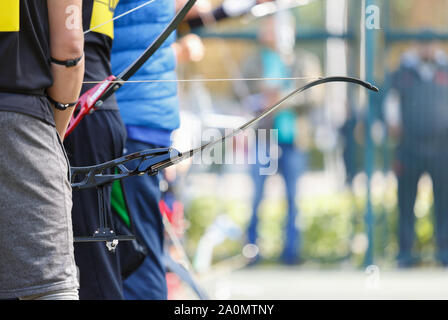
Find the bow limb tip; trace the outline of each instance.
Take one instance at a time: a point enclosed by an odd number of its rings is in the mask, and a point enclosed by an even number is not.
[[[370,87],[369,89],[375,92],[379,92],[379,88],[369,83]]]

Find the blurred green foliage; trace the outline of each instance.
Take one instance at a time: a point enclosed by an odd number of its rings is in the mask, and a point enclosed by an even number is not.
[[[300,212],[297,221],[297,225],[301,231],[301,255],[305,262],[317,263],[323,266],[335,265],[347,262],[356,267],[362,267],[364,254],[367,245],[364,233],[364,212],[365,196],[347,190],[336,194],[320,195],[304,197],[298,202]],[[249,223],[251,208],[249,203],[225,200],[217,197],[199,197],[191,201],[186,208],[186,218],[189,222],[186,234],[186,244],[188,253],[193,257],[199,240],[218,215],[226,214],[244,231]],[[375,213],[374,245],[375,263],[394,265],[397,253],[397,232],[398,214],[396,194],[396,189],[387,187],[381,192],[374,194],[372,200]],[[261,205],[259,213],[259,248],[264,259],[269,262],[276,261],[281,252],[283,243],[286,202],[279,200],[264,200]],[[432,189],[424,188],[418,194],[415,208],[416,216],[416,241],[415,248],[425,263],[432,264],[434,251],[434,231],[433,224]],[[241,239],[233,240],[227,240],[215,248],[213,260],[218,261],[240,254],[245,241],[244,235]]]

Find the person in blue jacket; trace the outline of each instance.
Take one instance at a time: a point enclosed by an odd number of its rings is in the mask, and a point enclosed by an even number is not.
[[[123,185],[138,241],[146,247],[147,255],[141,265],[129,276],[124,281],[123,286],[125,298],[135,300],[165,300],[167,296],[167,289],[163,259],[163,221],[158,207],[161,196],[159,185],[160,177],[156,175],[130,178],[123,181]],[[128,136],[125,147],[125,153],[129,154],[146,149],[168,147],[171,143],[171,132],[179,127],[177,82],[165,82],[149,83],[126,83],[116,94],[122,118],[125,124]],[[157,37],[175,16],[175,0],[159,0],[122,18],[115,21],[115,40],[112,52],[112,64],[113,74],[118,74],[137,58]],[[131,80],[176,80],[176,58],[172,45],[176,39],[174,32],[162,46],[134,76]],[[121,0],[114,15],[119,15],[140,5],[140,0]]]
[[[177,89],[176,76],[176,63],[188,57],[188,45],[182,40],[176,44],[176,36],[174,32],[162,46],[132,78],[133,83],[125,84],[116,94],[122,118],[126,126],[127,134],[125,153],[128,154],[147,149],[167,147],[171,145],[171,133],[180,126]],[[162,218],[159,208],[161,193],[159,187],[160,177],[156,175],[129,178],[123,181],[123,187],[137,240],[144,245],[147,252],[146,257],[139,267],[124,280],[124,294],[127,299],[147,299],[162,300],[167,298],[167,287],[165,273],[163,248],[164,242],[164,231]],[[115,21],[115,37],[112,52],[112,64],[113,74],[118,74],[140,55],[161,33],[173,18],[178,8],[184,4],[186,0],[159,0]],[[257,0],[225,0],[222,5],[211,11],[216,21],[244,14]],[[138,6],[142,3],[138,0],[121,0],[115,12],[116,17]],[[194,7],[185,22],[189,24],[189,28],[204,26],[198,14],[198,7]],[[171,80],[158,82],[148,82],[148,80]]]

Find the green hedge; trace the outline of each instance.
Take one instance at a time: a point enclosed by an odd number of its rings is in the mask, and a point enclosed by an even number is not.
[[[364,232],[364,213],[365,195],[355,195],[349,191],[345,191],[338,194],[330,195],[312,196],[301,199],[298,203],[300,212],[297,221],[297,225],[301,231],[301,254],[305,261],[314,262],[325,265],[347,261],[356,266],[362,266],[364,253],[367,244]],[[206,229],[219,214],[226,214],[240,227],[245,230],[249,221],[251,209],[250,204],[236,201],[230,201],[216,197],[200,197],[191,201],[186,207],[186,218],[189,222],[186,234],[186,241],[188,252],[193,256],[198,242]],[[396,233],[398,216],[396,194],[396,190],[392,189],[373,195],[372,201],[375,214],[374,247],[376,261],[381,261],[385,263],[394,263],[397,252],[397,237]],[[264,258],[268,260],[276,260],[282,251],[286,205],[285,201],[264,200],[261,205],[259,215],[259,247]],[[432,216],[432,200],[431,190],[420,191],[416,204],[416,248],[421,254],[424,261],[431,262],[434,251]],[[220,260],[240,253],[245,241],[244,237],[238,240],[230,240],[226,241],[215,249],[215,260]]]

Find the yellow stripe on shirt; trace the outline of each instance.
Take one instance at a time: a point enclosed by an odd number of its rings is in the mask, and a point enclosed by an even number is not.
[[[0,32],[16,32],[20,31],[20,0],[0,0]]]
[[[118,4],[119,0],[95,0],[94,2],[91,21],[90,29],[95,29],[92,31],[104,34],[108,36],[113,39],[114,37],[114,25],[112,21],[110,21],[114,17],[114,13],[115,9]],[[108,21],[111,22],[103,24]],[[97,28],[97,26],[101,26]]]

